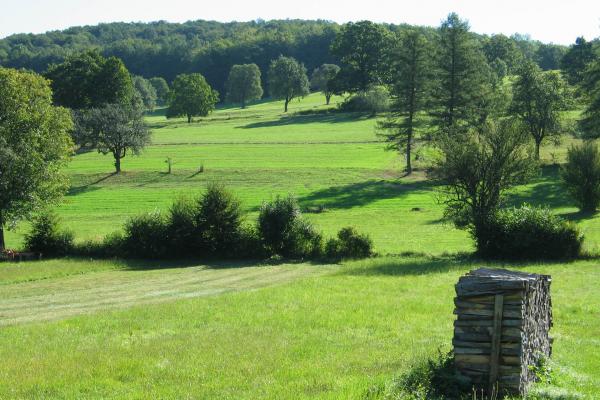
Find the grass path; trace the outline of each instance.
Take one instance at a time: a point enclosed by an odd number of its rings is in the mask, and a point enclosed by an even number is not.
[[[28,322],[47,321],[105,310],[129,307],[134,305],[151,304],[180,299],[215,295],[235,291],[249,290],[291,281],[299,277],[317,274],[329,269],[302,264],[302,265],[259,266],[228,268],[212,268],[200,265],[183,268],[172,268],[152,270],[143,270],[121,269],[78,274],[0,285],[0,326],[10,325]]]

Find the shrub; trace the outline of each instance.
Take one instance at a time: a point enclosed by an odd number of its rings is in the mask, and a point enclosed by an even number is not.
[[[117,257],[125,255],[124,247],[124,238],[122,233],[118,232],[114,232],[106,236],[102,241],[92,240],[88,240],[75,245],[73,250],[73,254],[78,256],[102,258]]]
[[[336,259],[341,258],[365,258],[372,255],[372,241],[368,235],[358,233],[353,227],[345,227],[340,230],[337,235],[337,239],[333,238],[327,242],[325,250],[327,257]]]
[[[167,256],[169,247],[168,236],[168,224],[163,214],[158,210],[153,212],[139,215],[128,220],[125,225],[125,232],[123,240],[123,250],[126,256],[144,258],[163,258]]]
[[[36,216],[33,220],[31,231],[25,236],[25,247],[28,251],[40,253],[46,256],[63,256],[69,254],[73,248],[73,242],[74,236],[72,232],[60,229],[60,219],[55,212],[48,210]]]
[[[577,257],[580,253],[583,240],[583,236],[576,226],[552,214],[549,209],[532,207],[526,204],[519,208],[512,208],[499,211],[490,218],[484,229],[480,229],[478,233],[481,237],[477,237],[478,251],[482,256],[496,258],[521,259],[556,259]]]
[[[242,226],[238,243],[234,249],[235,258],[244,259],[262,259],[266,257],[266,252],[262,241],[260,235],[254,226]]]
[[[321,253],[322,245],[322,237],[309,222],[302,219],[300,209],[296,200],[291,196],[285,197],[277,197],[274,201],[262,204],[258,220],[258,230],[261,236],[265,248],[269,255],[276,255],[295,258],[310,256],[314,256]]]
[[[210,184],[206,192],[199,201],[199,208],[196,217],[196,223],[201,239],[201,246],[208,254],[231,257],[235,255],[234,251],[240,240],[241,232],[242,213],[239,200],[229,191],[219,184]]]
[[[562,169],[561,174],[564,184],[580,209],[585,212],[594,212],[600,204],[600,155],[597,144],[590,142],[586,142],[580,145],[573,145],[568,151],[566,164]]]
[[[390,105],[390,98],[389,93],[385,87],[379,86],[373,86],[365,92],[353,96],[347,99],[339,106],[342,111],[353,112],[369,112],[374,115],[388,110]]]
[[[190,256],[197,252],[197,248],[199,244],[199,234],[196,222],[196,218],[198,211],[198,203],[189,197],[181,196],[174,201],[170,208],[169,212],[167,232],[169,244],[173,253],[183,256]]]

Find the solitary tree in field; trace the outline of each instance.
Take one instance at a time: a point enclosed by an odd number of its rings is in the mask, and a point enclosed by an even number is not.
[[[150,133],[143,119],[143,111],[135,102],[133,105],[111,104],[81,112],[76,114],[76,131],[80,137],[84,137],[89,146],[97,149],[101,154],[113,154],[116,174],[121,172],[121,161],[129,152],[137,156],[145,146],[150,143]]]
[[[489,77],[489,66],[474,36],[469,30],[469,24],[453,12],[442,24],[439,31],[439,47],[437,63],[437,78],[436,89],[433,93],[436,105],[433,109],[432,114],[436,124],[440,130],[464,130],[468,127],[481,122],[482,116],[486,112],[484,108],[486,103],[485,98],[490,94]]]
[[[149,79],[149,81],[154,88],[156,93],[158,105],[165,105],[167,102],[170,89],[165,79],[161,77],[154,77]]]
[[[421,31],[413,29],[402,32],[397,48],[393,53],[394,63],[392,67],[390,90],[393,100],[390,113],[387,119],[378,123],[378,128],[383,131],[382,135],[389,144],[389,148],[399,151],[405,151],[406,157],[406,174],[412,173],[411,154],[413,146],[415,131],[420,121],[418,113],[425,109],[430,99],[430,95],[432,76],[432,66],[431,47]]]
[[[560,134],[561,127],[560,120],[560,112],[566,109],[568,93],[565,83],[559,74],[553,71],[543,72],[534,62],[526,61],[519,70],[519,76],[513,87],[513,101],[511,107],[512,112],[522,120],[535,142],[535,157],[539,160],[541,143],[547,137]]]
[[[203,76],[197,72],[192,74],[181,74],[176,77],[172,85],[167,113],[167,118],[186,116],[189,124],[194,116],[206,116],[215,109],[215,105],[219,100],[218,92],[212,89]]]
[[[73,148],[70,136],[72,121],[68,109],[52,106],[52,93],[48,81],[33,73],[0,68],[0,251],[5,250],[4,231],[5,226],[28,216],[37,209],[59,199],[68,187],[67,179],[61,170],[66,165]]]
[[[284,111],[287,112],[289,103],[292,99],[299,97],[303,97],[309,94],[309,83],[306,72],[306,68],[301,64],[297,62],[294,58],[281,56],[272,61],[269,70],[268,75],[269,91],[273,97],[284,100]]]
[[[506,191],[515,185],[525,183],[535,171],[536,163],[531,154],[531,146],[527,132],[518,121],[507,119],[499,121],[488,121],[482,126],[464,133],[452,134],[442,132],[439,144],[443,156],[433,170],[434,176],[446,184],[441,198],[446,207],[446,216],[452,219],[457,227],[468,229],[475,239],[480,239],[489,219],[498,208]]]
[[[333,89],[331,84],[332,80],[336,77],[340,70],[340,67],[334,64],[324,64],[314,70],[312,74],[310,83],[312,88],[321,91],[325,96],[327,105],[330,105],[330,100],[333,94]]]
[[[261,98],[263,94],[263,90],[261,84],[261,73],[259,67],[255,64],[245,64],[241,65],[235,65],[231,68],[228,79],[226,83],[226,87],[227,93],[226,97],[227,101],[234,103],[240,103],[242,109],[245,109],[247,101],[257,100]]]
[[[385,81],[384,77],[387,70],[387,53],[391,44],[391,34],[385,26],[368,21],[346,24],[338,34],[331,47],[331,52],[341,60],[342,68],[337,78],[337,91],[360,92],[365,92],[373,85],[381,84]]]
[[[152,111],[156,105],[157,99],[157,95],[156,91],[154,87],[150,81],[140,76],[134,76],[133,81],[134,87],[142,102],[144,107],[148,110]]]
[[[91,51],[68,57],[63,63],[51,65],[45,75],[50,80],[55,104],[73,109],[84,109],[101,106],[110,103],[128,102],[132,97],[134,89],[131,77],[122,61],[115,57],[105,58],[96,51]]]

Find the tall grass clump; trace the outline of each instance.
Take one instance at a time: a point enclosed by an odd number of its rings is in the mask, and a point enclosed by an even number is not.
[[[587,141],[581,144],[571,146],[567,155],[567,162],[562,169],[561,174],[562,179],[565,186],[581,211],[586,212],[595,212],[600,204],[600,155],[597,144],[590,141]]]

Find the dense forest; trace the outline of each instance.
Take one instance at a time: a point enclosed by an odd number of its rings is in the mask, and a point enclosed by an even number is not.
[[[212,87],[223,93],[226,79],[230,69],[235,64],[254,63],[258,65],[264,79],[271,60],[281,55],[291,56],[303,63],[309,72],[322,64],[339,62],[329,50],[341,26],[336,23],[325,21],[286,20],[239,22],[225,23],[199,20],[182,23],[171,23],[163,21],[148,23],[113,23],[71,28],[42,34],[16,34],[0,40],[0,66],[30,69],[37,72],[45,72],[50,64],[62,62],[67,55],[96,48],[106,56],[116,56],[123,60],[128,70],[133,74],[147,77],[162,77],[170,82],[180,73],[199,72],[203,74]],[[567,50],[565,46],[546,44],[532,40],[527,36],[515,34],[510,37],[502,35],[487,36],[474,34],[480,42],[489,61],[503,60],[509,68],[519,60],[525,58],[533,60],[544,70],[558,69],[561,60]],[[409,25],[385,25],[392,33],[406,29]],[[436,34],[435,28],[424,28],[432,35]]]

